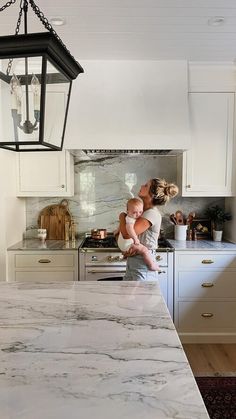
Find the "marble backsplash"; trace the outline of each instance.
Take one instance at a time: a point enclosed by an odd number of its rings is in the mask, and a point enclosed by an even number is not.
[[[73,197],[67,198],[69,202],[69,207],[77,226],[77,230],[78,234],[90,231],[93,228],[107,228],[110,232],[117,228],[119,213],[126,210],[126,201],[130,198],[137,195],[141,184],[146,183],[147,180],[154,177],[160,177],[164,178],[169,182],[177,182],[177,156],[167,156],[136,154],[118,154],[114,155],[106,154],[86,154],[81,150],[74,150],[73,152],[75,159],[75,193]],[[164,230],[166,237],[173,238],[174,227],[169,220],[169,215],[177,210],[182,210],[186,216],[191,211],[195,211],[198,217],[202,217],[207,207],[216,204],[224,207],[224,198],[213,197],[209,198],[204,197],[188,198],[177,196],[165,206],[160,208],[163,217],[162,228]],[[26,220],[27,230],[37,228],[37,220],[38,214],[45,206],[53,204],[58,204],[62,198],[47,198],[26,198]]]

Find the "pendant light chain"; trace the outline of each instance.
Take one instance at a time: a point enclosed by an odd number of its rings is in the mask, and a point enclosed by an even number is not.
[[[21,0],[20,6],[20,10],[19,14],[15,31],[15,35],[17,36],[19,32],[21,23],[22,15],[24,8],[25,1],[23,0]],[[7,70],[6,69],[6,74],[9,75],[10,73],[13,61],[13,59],[10,59],[8,63]],[[16,2],[16,0],[12,0],[12,4]]]
[[[36,15],[40,20],[43,25],[48,31],[54,35],[61,44],[76,62],[77,62],[63,42],[57,33],[47,19],[44,14],[34,2],[33,0],[29,0],[29,2],[33,10]],[[27,4],[27,0],[21,0],[20,10],[16,28],[15,33],[15,35],[18,35],[20,27],[22,15],[24,7],[25,1]],[[11,6],[11,5],[16,3],[17,0],[10,0],[4,5],[0,8],[0,12]],[[7,71],[7,75],[9,75],[11,68],[12,62],[9,62]]]
[[[11,0],[9,1],[4,5],[0,8],[0,12],[4,10],[13,4],[16,3],[17,0]]]
[[[50,24],[48,20],[43,13],[39,8],[34,2],[33,0],[29,0],[29,2],[34,12],[40,20],[43,25],[48,31],[54,35],[61,44],[71,56],[76,62],[76,60],[75,59],[65,45],[57,33],[53,28],[51,24]]]

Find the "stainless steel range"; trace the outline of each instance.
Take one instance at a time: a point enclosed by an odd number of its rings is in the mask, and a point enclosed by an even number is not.
[[[126,269],[126,261],[118,247],[117,243],[113,235],[109,234],[106,238],[100,240],[91,238],[91,236],[87,235],[79,248],[79,280],[99,281],[114,280],[122,280]],[[158,276],[159,281],[162,292],[170,312],[172,316],[173,314],[173,248],[165,238],[158,241],[158,248],[156,252],[156,259],[161,268],[161,272]]]

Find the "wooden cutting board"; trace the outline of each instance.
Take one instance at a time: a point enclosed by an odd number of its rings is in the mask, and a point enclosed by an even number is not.
[[[69,209],[67,200],[63,199],[59,204],[50,205],[41,210],[38,217],[38,227],[43,228],[47,230],[47,239],[64,240],[65,238],[65,223],[68,222],[71,224],[72,217]]]

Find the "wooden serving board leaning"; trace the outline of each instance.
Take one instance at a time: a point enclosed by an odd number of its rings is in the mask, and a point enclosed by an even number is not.
[[[60,203],[61,204],[57,204],[49,205],[39,212],[38,223],[39,228],[43,228],[47,230],[47,239],[56,240],[65,240],[65,224],[67,221],[71,225],[72,216],[69,210],[68,204],[67,200],[63,199]]]

